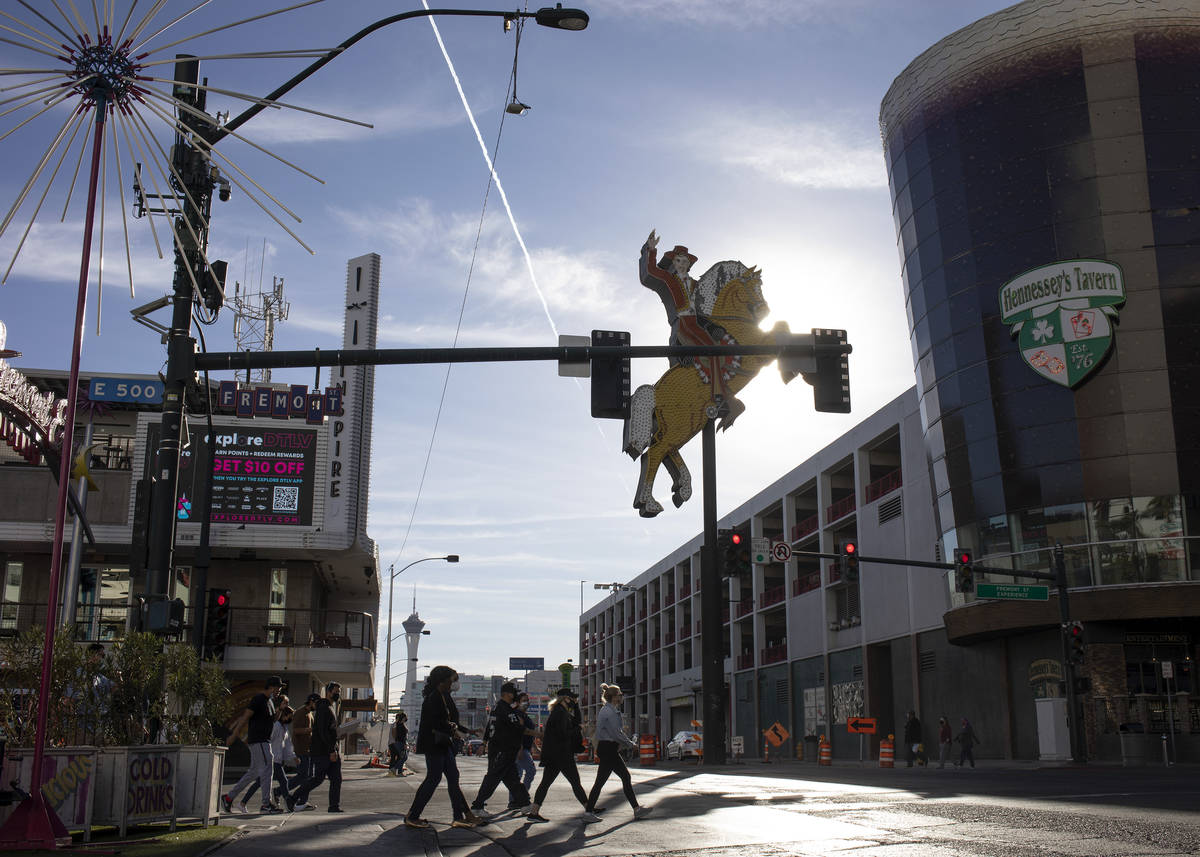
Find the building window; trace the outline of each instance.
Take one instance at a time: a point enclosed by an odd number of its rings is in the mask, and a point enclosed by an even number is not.
[[[17,625],[23,575],[23,562],[6,562],[5,569],[4,584],[0,604],[0,629],[6,632],[17,630]]]
[[[272,643],[281,643],[286,626],[286,598],[288,569],[284,568],[272,568],[270,578],[269,608],[267,623],[268,640]]]

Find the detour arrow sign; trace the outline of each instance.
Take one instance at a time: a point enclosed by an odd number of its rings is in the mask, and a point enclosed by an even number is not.
[[[876,734],[877,728],[877,719],[873,718],[851,717],[847,724],[848,732],[862,734]]]

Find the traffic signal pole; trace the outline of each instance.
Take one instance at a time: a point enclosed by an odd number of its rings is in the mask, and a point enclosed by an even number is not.
[[[1067,632],[1071,624],[1064,550],[1062,543],[1056,543],[1053,554],[1055,570],[1055,577],[1061,617],[1060,634],[1068,710],[1068,724],[1073,762],[1082,764],[1087,762],[1086,740],[1076,686],[1076,673]]]
[[[726,726],[725,707],[726,703],[724,663],[726,652],[723,643],[722,602],[726,600],[726,592],[721,591],[723,582],[717,554],[717,513],[715,459],[715,418],[709,417],[702,428],[702,460],[704,545],[701,557],[701,675],[703,702],[703,730],[706,737],[702,762],[706,765],[724,765],[727,759],[725,741]]]

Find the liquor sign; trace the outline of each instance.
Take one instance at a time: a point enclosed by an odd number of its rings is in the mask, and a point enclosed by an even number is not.
[[[1011,334],[1017,336],[1023,360],[1042,377],[1069,388],[1075,387],[1096,369],[1111,349],[1114,335],[1112,324],[1118,317],[1117,308],[1125,302],[1126,295],[1122,269],[1116,263],[1092,259],[1078,259],[1057,262],[1029,270],[1008,281],[1000,288],[998,297],[1002,321],[1011,327]]]

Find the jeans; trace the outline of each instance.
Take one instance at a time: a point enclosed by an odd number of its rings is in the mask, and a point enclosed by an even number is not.
[[[308,780],[312,778],[315,773],[315,766],[312,754],[308,753],[298,753],[299,763],[296,775],[288,783],[288,788],[294,790]]]
[[[536,774],[536,766],[532,758],[531,751],[527,749],[522,749],[517,757],[516,763],[524,788],[528,791],[531,786]]]
[[[533,802],[540,807],[544,802],[549,787],[560,772],[571,786],[575,796],[582,806],[586,807],[588,803],[588,796],[582,787],[577,767],[574,759],[569,757],[564,761],[543,761],[543,771]]]
[[[271,789],[271,781],[274,771],[274,763],[271,745],[269,741],[249,743],[250,757],[250,766],[234,787],[227,794],[233,800],[247,786],[252,782],[257,781],[263,793],[262,805],[266,806],[269,802]]]
[[[599,741],[596,746],[598,765],[597,775],[586,804],[586,810],[593,811],[599,798],[602,789],[610,774],[615,772],[621,780],[624,793],[631,807],[637,809],[638,803],[632,785],[631,777],[624,761],[619,754],[617,742],[613,741]]]
[[[516,759],[518,750],[500,750],[490,755],[488,769],[477,794],[471,805],[472,809],[481,810],[494,792],[499,783],[503,782],[510,794],[509,807],[521,807],[529,805],[530,801],[527,789],[522,784],[517,772]]]
[[[947,741],[940,742],[940,750],[939,767],[944,768],[947,760],[950,756],[952,747],[951,742]]]
[[[320,754],[313,757],[315,769],[314,775],[300,786],[294,796],[297,805],[307,803],[310,792],[316,788],[328,777],[330,783],[328,807],[333,808],[340,806],[340,791],[342,782],[341,763],[340,758],[335,761],[331,759],[329,754]]]
[[[446,779],[455,820],[462,820],[467,812],[467,802],[459,784],[459,774],[452,746],[436,752],[424,754],[426,766],[426,775],[418,789],[406,817],[410,819],[418,819],[431,798],[437,786],[444,775]]]
[[[961,750],[959,765],[962,766],[969,760],[972,768],[975,768],[975,760],[973,754],[973,745],[964,743]]]
[[[389,746],[391,757],[389,767],[392,771],[398,775],[401,773],[408,756],[408,750],[406,745],[396,742],[392,742]]]

